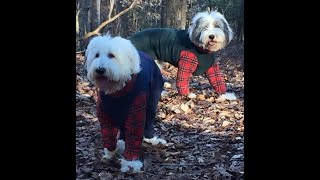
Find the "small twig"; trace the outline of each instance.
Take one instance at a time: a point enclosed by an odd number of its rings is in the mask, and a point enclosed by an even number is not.
[[[108,19],[111,19],[111,14],[113,10],[114,6],[114,0],[110,0],[110,9],[109,10]]]

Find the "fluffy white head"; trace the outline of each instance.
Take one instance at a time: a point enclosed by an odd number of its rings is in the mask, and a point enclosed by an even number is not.
[[[85,67],[87,71],[87,76],[89,80],[97,86],[99,90],[103,91],[107,94],[113,93],[118,90],[122,89],[129,80],[131,80],[131,75],[140,72],[140,58],[138,52],[132,43],[128,40],[118,36],[116,37],[111,37],[110,34],[107,34],[103,36],[98,36],[91,39],[87,47],[86,54],[85,52],[86,60]]]
[[[196,14],[193,18],[190,26],[188,30],[190,40],[195,44],[200,47],[208,51],[213,52],[217,51],[223,48],[232,40],[233,36],[233,32],[228,23],[222,14],[216,11],[207,12],[209,11],[205,12],[201,12]]]

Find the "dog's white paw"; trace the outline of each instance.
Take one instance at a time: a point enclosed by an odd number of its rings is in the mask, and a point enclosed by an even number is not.
[[[117,143],[117,152],[116,152],[118,155],[122,155],[125,149],[125,142],[122,140],[118,140]]]
[[[189,93],[188,96],[188,98],[192,99],[196,98],[196,94],[192,93]]]
[[[159,143],[163,144],[167,144],[166,140],[162,139],[163,138],[159,138],[155,136],[153,138],[147,139],[149,138],[144,138],[143,140],[148,143],[151,143],[153,145],[158,145]]]
[[[130,166],[131,167],[133,168],[133,172],[140,172],[143,165],[143,164],[140,160],[128,161],[122,158],[121,160],[120,158],[121,163],[120,161],[121,167],[121,172],[126,172],[130,170]]]
[[[220,100],[236,100],[237,98],[234,93],[232,93],[226,92],[228,93],[222,94],[217,98]]]
[[[101,157],[104,159],[110,159],[114,156],[117,151],[117,149],[113,151],[110,151],[106,148],[104,148],[104,155]]]

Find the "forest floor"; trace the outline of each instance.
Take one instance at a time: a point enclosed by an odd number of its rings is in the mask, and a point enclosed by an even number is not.
[[[76,172],[77,180],[113,179],[118,180],[122,179],[135,180],[187,180],[191,179],[238,180],[243,180],[244,172],[244,76],[243,68],[244,56],[243,44],[231,43],[224,49],[217,53],[217,59],[220,62],[221,70],[225,75],[225,80],[229,89],[236,94],[238,99],[230,101],[219,101],[216,94],[206,78],[203,76],[192,76],[190,84],[190,90],[197,94],[197,98],[184,101],[180,100],[175,87],[175,79],[177,70],[178,69],[166,63],[163,69],[168,72],[163,75],[170,84],[166,84],[165,88],[166,93],[162,95],[158,107],[156,125],[156,135],[165,139],[168,144],[153,146],[143,142],[141,157],[144,165],[141,173],[121,173],[119,162],[108,162],[100,161],[103,153],[99,123],[96,116],[95,109],[96,93],[95,89],[85,76],[83,68],[84,57],[79,53],[76,54],[76,80]]]

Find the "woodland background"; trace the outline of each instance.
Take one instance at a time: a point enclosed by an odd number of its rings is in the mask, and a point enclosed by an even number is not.
[[[75,52],[76,62],[76,180],[83,180],[207,180],[244,180],[244,175],[244,68],[243,4],[243,0],[146,0],[141,1],[125,0],[77,0],[76,20],[77,52]],[[140,30],[151,27],[170,27],[186,29],[195,13],[206,10],[208,7],[216,9],[224,15],[235,33],[235,38],[223,49],[216,53],[216,59],[220,64],[221,71],[224,75],[228,90],[234,92],[238,99],[230,101],[220,101],[205,76],[193,76],[190,81],[190,89],[198,96],[194,99],[181,100],[175,85],[177,69],[168,63],[162,68],[169,73],[163,74],[166,81],[164,89],[165,93],[161,97],[157,111],[155,126],[156,135],[166,139],[169,144],[153,146],[143,142],[141,157],[144,165],[141,173],[136,174],[128,173],[121,173],[119,162],[102,162],[103,149],[101,140],[100,125],[96,115],[96,104],[97,90],[88,80],[84,72],[84,58],[83,53],[90,38],[100,33],[105,33],[110,30],[112,34],[127,37]]]
[[[98,31],[102,34],[110,30],[113,35],[120,35],[124,37],[128,37],[134,33],[143,29],[153,27],[169,27],[187,29],[193,16],[198,12],[204,11],[209,7],[212,9],[217,10],[225,16],[235,33],[235,39],[240,42],[244,40],[244,12],[244,0],[134,0],[76,0],[76,25],[77,47],[77,51],[84,50],[88,42],[89,38],[82,40],[78,40],[85,36],[88,32],[92,32],[102,23],[106,21],[110,21]],[[118,17],[119,13],[127,9],[128,8],[133,8]]]

